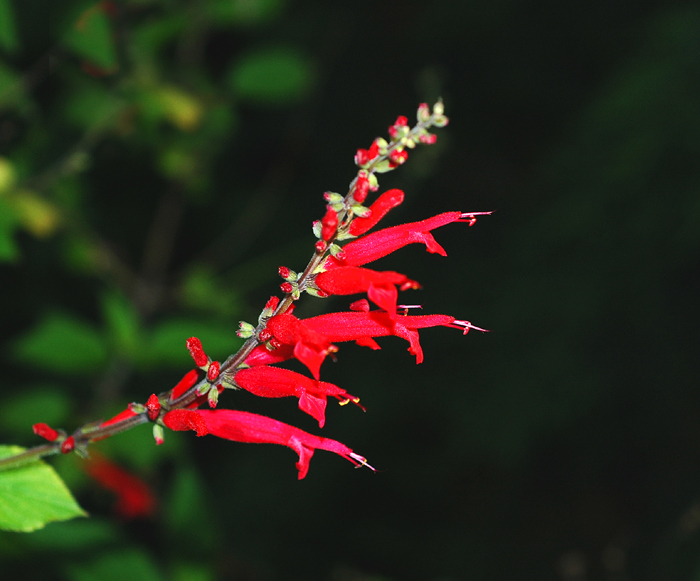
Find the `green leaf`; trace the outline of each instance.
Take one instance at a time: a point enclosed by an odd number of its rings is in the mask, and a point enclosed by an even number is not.
[[[80,516],[88,516],[77,503],[61,479],[50,466],[41,461],[36,461],[26,465],[0,471],[0,529],[19,532],[29,532],[42,528],[49,522],[64,521]],[[0,458],[20,453],[25,449],[17,446],[0,446]]]
[[[13,11],[10,0],[0,0],[0,46],[9,52],[14,52],[18,47],[18,39]]]
[[[15,346],[15,354],[20,360],[32,365],[56,372],[71,373],[91,373],[103,366],[107,357],[104,341],[100,333],[92,326],[71,316],[57,313],[47,315],[31,332],[18,340]]]
[[[117,56],[110,23],[107,15],[103,10],[99,2],[83,11],[68,31],[64,38],[64,43],[75,53],[108,72],[113,71],[117,66]]]
[[[297,102],[307,96],[314,84],[314,71],[312,65],[293,47],[275,47],[262,49],[250,53],[234,64],[228,74],[228,84],[241,99],[246,99],[262,105],[283,105]]]
[[[103,555],[86,564],[83,559],[79,565],[67,567],[67,577],[72,581],[123,581],[126,577],[130,581],[156,581],[164,579],[152,558],[143,550],[134,548]]]
[[[36,388],[24,388],[19,392],[3,398],[3,403],[0,409],[0,422],[5,430],[20,434],[31,434],[31,427],[34,423],[43,422],[55,427],[64,423],[72,407],[70,398],[64,391],[56,387],[41,386]]]
[[[33,550],[51,550],[65,552],[91,549],[98,545],[114,544],[120,537],[119,531],[112,521],[91,518],[86,521],[69,521],[56,523],[39,531],[27,538],[27,543]]]
[[[139,316],[132,304],[121,294],[111,293],[103,296],[102,303],[103,315],[106,321],[109,335],[117,351],[132,358],[137,357],[140,350],[141,340],[141,333]]]

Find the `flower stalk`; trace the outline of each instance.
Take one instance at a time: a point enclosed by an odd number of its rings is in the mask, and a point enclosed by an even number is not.
[[[341,405],[353,402],[359,406],[359,398],[336,385],[320,380],[320,368],[326,356],[337,351],[336,342],[351,341],[378,350],[377,338],[394,336],[406,340],[418,364],[424,359],[417,330],[438,326],[485,331],[448,315],[407,315],[408,306],[397,305],[398,293],[420,286],[401,272],[371,270],[363,266],[412,243],[423,243],[428,251],[445,256],[446,252],[436,241],[431,231],[456,221],[473,225],[477,217],[491,212],[447,212],[423,221],[395,226],[367,234],[392,209],[403,202],[404,192],[394,189],[382,193],[369,207],[364,205],[371,192],[379,190],[379,175],[392,171],[408,161],[408,151],[420,144],[433,144],[437,137],[427,130],[448,125],[441,100],[432,109],[426,104],[419,105],[416,125],[410,128],[407,117],[399,116],[388,131],[390,139],[376,138],[368,149],[358,149],[354,159],[358,169],[345,195],[326,191],[324,216],[312,226],[317,239],[311,258],[301,273],[280,266],[283,298],[271,297],[254,325],[242,321],[238,335],[246,340],[241,348],[222,362],[213,361],[195,336],[185,342],[197,368],[187,373],[175,387],[158,395],[152,394],[144,404],[134,403],[108,421],[91,423],[69,434],[38,423],[33,430],[50,442],[0,460],[0,471],[53,454],[75,452],[86,456],[89,444],[145,423],[153,423],[155,443],[163,443],[164,428],[195,431],[199,437],[208,434],[239,442],[280,444],[297,452],[299,479],[306,475],[311,457],[316,449],[332,451],[357,465],[371,467],[364,458],[336,440],[315,436],[271,418],[235,410],[217,408],[220,394],[227,389],[244,389],[260,397],[295,397],[301,410],[315,418],[323,428],[328,396],[337,399]],[[371,310],[366,298],[352,303],[350,312],[331,313],[301,320],[293,314],[294,304],[305,293],[318,297],[364,294],[379,310]],[[276,366],[294,357],[306,365],[313,378]],[[198,409],[207,403],[211,410]]]

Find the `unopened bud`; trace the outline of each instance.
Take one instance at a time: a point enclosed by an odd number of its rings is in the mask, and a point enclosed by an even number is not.
[[[33,432],[37,435],[45,439],[50,442],[54,441],[58,438],[59,432],[49,426],[45,423],[38,423],[33,425]]]
[[[164,430],[162,426],[156,423],[153,427],[153,434],[155,441],[156,445],[160,445],[164,443]]]
[[[239,321],[239,328],[236,334],[241,338],[246,339],[252,337],[255,331],[255,327],[251,324],[244,321]]]
[[[218,401],[219,392],[217,388],[218,387],[212,387],[208,394],[208,403],[211,409],[212,408],[216,408]]]
[[[426,103],[421,103],[418,108],[417,113],[417,120],[420,122],[425,122],[429,120],[430,116],[430,106]]]
[[[75,441],[73,436],[70,436],[64,440],[61,445],[61,451],[64,455],[72,451],[75,447]]]
[[[192,337],[187,340],[186,344],[189,351],[195,362],[198,367],[202,367],[206,366],[208,362],[208,358],[204,352],[201,343],[199,339],[195,337]]]
[[[148,416],[151,421],[155,421],[158,417],[161,408],[161,404],[158,398],[154,393],[149,398],[145,406],[148,413]]]
[[[210,365],[207,371],[207,377],[208,381],[212,382],[216,380],[219,375],[220,371],[220,363],[217,361],[213,361]]]
[[[337,229],[338,223],[338,218],[337,214],[333,209],[329,207],[325,215],[322,220],[322,225],[321,238],[327,242],[331,240],[335,234]]]

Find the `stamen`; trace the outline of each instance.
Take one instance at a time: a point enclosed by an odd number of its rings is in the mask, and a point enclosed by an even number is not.
[[[350,460],[358,467],[364,466],[368,468],[374,472],[377,470],[369,464],[365,458],[353,452],[348,455]]]
[[[490,331],[473,325],[468,321],[455,320],[452,325],[447,325],[454,328],[463,328],[463,334],[467,334],[471,328],[472,329],[483,332],[488,332]]]
[[[486,212],[479,212],[461,213],[461,221],[467,221],[470,227],[475,224],[477,220],[476,216],[492,215],[493,211],[488,211]]]

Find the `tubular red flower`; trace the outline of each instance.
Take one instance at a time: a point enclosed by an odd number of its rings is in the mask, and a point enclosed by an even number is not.
[[[423,361],[423,354],[417,329],[438,326],[454,327],[456,323],[456,318],[447,315],[397,316],[395,320],[391,319],[388,313],[379,311],[361,312],[353,311],[327,314],[303,320],[302,324],[310,331],[322,334],[327,340],[335,342],[354,341],[359,344],[374,349],[380,349],[374,338],[393,335],[407,340],[410,345],[408,351],[415,356],[418,364]]]
[[[323,427],[325,423],[325,411],[327,403],[327,396],[336,397],[343,405],[351,401],[359,405],[359,398],[349,394],[343,389],[331,383],[315,380],[287,369],[267,366],[260,366],[240,370],[235,376],[234,381],[238,386],[255,395],[262,397],[275,398],[293,396],[299,398],[299,408],[319,421],[319,427]]]
[[[171,402],[177,399],[191,388],[203,377],[203,373],[199,370],[193,369],[186,374],[171,391],[169,400]]]
[[[127,408],[112,418],[100,424],[100,427],[105,427],[117,423],[121,422],[131,417],[138,415],[137,413],[128,408]]]
[[[93,452],[89,461],[82,464],[85,471],[104,488],[113,492],[117,495],[117,502],[115,506],[115,511],[124,518],[129,519],[153,514],[156,508],[156,499],[149,486],[142,480],[100,455]]]
[[[396,285],[400,285],[401,290],[406,290],[410,288],[416,289],[420,287],[418,283],[397,272],[389,271],[380,272],[364,268],[352,266],[342,266],[316,275],[315,283],[318,288],[331,295],[347,295],[367,292],[368,296],[375,304],[389,313],[390,317],[394,319],[396,315],[397,292]]]
[[[352,222],[349,228],[349,233],[354,236],[360,236],[375,226],[390,210],[399,205],[404,201],[404,192],[398,189],[391,189],[379,196],[375,202],[370,207],[371,212],[367,218],[356,217]]]
[[[252,367],[263,365],[268,365],[277,363],[288,360],[294,357],[293,349],[293,345],[285,345],[273,350],[269,350],[265,345],[259,345],[252,351],[245,361],[246,364]]]
[[[344,246],[341,257],[331,257],[326,260],[324,266],[328,269],[334,266],[360,266],[377,260],[409,244],[416,243],[425,244],[428,252],[435,253],[446,256],[446,252],[435,240],[430,231],[437,228],[453,222],[463,221],[463,214],[459,212],[447,212],[419,222],[409,223],[385,229],[367,235]]]
[[[207,434],[243,443],[269,443],[287,446],[298,454],[299,459],[296,464],[299,479],[304,478],[308,471],[310,460],[314,453],[318,449],[334,452],[355,464],[369,466],[366,460],[338,441],[313,435],[292,426],[264,416],[241,411],[220,409],[221,410],[172,410],[164,416],[164,424],[174,430],[184,430],[195,429],[198,436]]]
[[[315,378],[319,380],[320,366],[327,354],[337,351],[336,347],[322,335],[307,328],[293,315],[286,313],[270,317],[266,328],[280,344],[293,346],[293,353],[296,358],[307,366]]]

